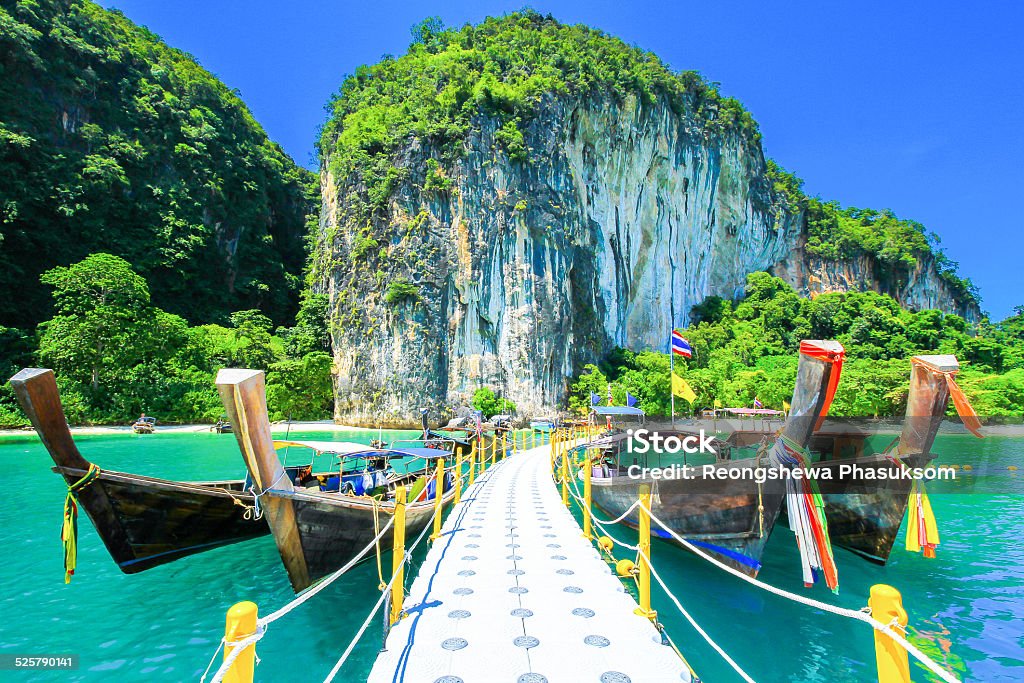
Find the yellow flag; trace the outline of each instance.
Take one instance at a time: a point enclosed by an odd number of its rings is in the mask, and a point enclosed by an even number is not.
[[[719,399],[715,399],[713,404],[715,408],[722,408],[722,404],[720,400]]]
[[[686,400],[692,404],[695,400],[697,396],[688,383],[683,379],[674,373],[672,373],[672,386],[673,394]]]
[[[788,402],[784,401],[783,402],[783,411],[787,413],[790,411],[791,406]]]

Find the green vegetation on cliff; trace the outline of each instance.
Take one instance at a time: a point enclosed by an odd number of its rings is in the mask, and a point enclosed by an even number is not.
[[[313,175],[301,169],[265,134],[236,93],[199,66],[190,55],[169,47],[146,29],[87,0],[4,0],[0,5],[0,321],[27,330],[51,315],[50,296],[38,277],[45,270],[77,261],[94,252],[109,252],[127,259],[149,284],[154,299],[164,309],[195,322],[225,322],[233,310],[259,308],[280,324],[293,316],[301,283],[307,214],[313,212]]]
[[[735,99],[725,98],[696,72],[673,73],[658,57],[600,31],[581,25],[567,26],[528,9],[457,29],[445,30],[437,18],[429,19],[413,28],[413,41],[407,54],[397,58],[388,56],[376,65],[359,67],[343,84],[331,104],[332,115],[322,132],[319,148],[337,182],[361,188],[359,195],[345,198],[362,217],[383,206],[405,171],[393,165],[395,155],[416,138],[434,143],[450,155],[459,153],[455,143],[468,135],[478,114],[495,115],[502,124],[496,137],[512,160],[524,161],[528,155],[521,130],[545,95],[567,95],[581,100],[594,94],[622,99],[632,94],[649,104],[664,97],[676,112],[690,111],[711,133],[734,129],[757,139],[757,124]]]
[[[698,396],[693,409],[711,408],[717,398],[725,406],[751,406],[756,396],[768,407],[779,408],[791,397],[796,374],[798,344],[801,339],[838,339],[848,353],[832,414],[839,416],[886,416],[904,414],[911,356],[922,353],[947,353],[956,355],[962,366],[959,382],[981,416],[1021,416],[1024,411],[1024,307],[1018,307],[1014,316],[995,326],[985,322],[972,329],[962,318],[935,310],[912,312],[903,309],[891,297],[873,292],[824,294],[812,299],[802,298],[782,280],[761,272],[748,275],[745,298],[735,302],[712,296],[693,309],[694,322],[683,332],[695,351],[692,360],[676,362],[676,372],[686,378]],[[569,405],[577,410],[587,410],[591,390],[603,394],[607,381],[614,381],[617,401],[623,402],[626,390],[640,399],[640,406],[651,415],[669,414],[669,358],[665,353],[619,349],[597,366],[589,365],[574,381]],[[689,412],[686,401],[676,401],[679,414]]]
[[[980,304],[980,295],[971,280],[958,276],[956,262],[949,259],[939,246],[939,237],[935,233],[927,234],[925,226],[915,221],[898,218],[892,211],[854,208],[843,208],[835,201],[826,202],[804,194],[802,180],[769,159],[767,172],[776,192],[784,199],[791,210],[802,210],[805,216],[806,252],[827,260],[854,259],[865,255],[879,264],[878,273],[890,280],[882,285],[895,290],[904,285],[915,268],[930,259],[939,275],[959,302]]]

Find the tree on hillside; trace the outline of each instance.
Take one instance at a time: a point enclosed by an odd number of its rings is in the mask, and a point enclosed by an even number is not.
[[[141,362],[171,341],[164,332],[176,326],[180,319],[152,308],[147,284],[124,259],[104,253],[96,253],[69,267],[58,267],[44,273],[41,280],[54,288],[53,295],[57,315],[41,325],[40,356],[44,361],[66,377],[73,377],[89,383],[93,390],[97,390],[104,379],[117,368],[131,367]]]
[[[489,419],[495,415],[511,415],[516,413],[516,404],[510,400],[497,397],[493,391],[487,387],[483,387],[476,390],[471,400],[471,406],[476,409],[481,411],[485,419]]]

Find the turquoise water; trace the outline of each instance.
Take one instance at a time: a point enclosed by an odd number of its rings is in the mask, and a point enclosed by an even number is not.
[[[79,654],[81,667],[76,672],[0,672],[0,681],[197,681],[218,644],[226,609],[239,600],[253,599],[265,614],[290,600],[292,594],[271,537],[221,548],[129,577],[119,573],[84,514],[81,522],[78,571],[72,584],[64,586],[59,534],[64,488],[35,436],[0,438],[0,464],[8,486],[0,501],[0,539],[5,549],[0,569],[0,654]],[[818,586],[806,594],[854,609],[863,606],[872,583],[891,583],[902,591],[917,644],[967,679],[982,681],[1024,681],[1024,473],[1008,474],[1007,465],[1024,465],[1024,439],[947,436],[936,443],[941,462],[974,464],[974,480],[998,485],[999,494],[980,493],[962,483],[929,486],[943,541],[934,561],[903,551],[901,539],[887,568],[873,566],[843,551],[836,551],[842,589],[838,598]],[[873,639],[868,626],[815,611],[759,591],[667,543],[655,542],[653,560],[691,615],[758,681],[863,681],[874,677]],[[378,595],[375,563],[365,563],[269,629],[259,648],[258,681],[321,681],[351,639]],[[149,436],[79,436],[82,453],[103,467],[174,479],[239,478],[242,473],[235,439],[231,435],[162,433]],[[733,681],[736,677],[678,614],[664,595],[655,593],[654,602],[670,635],[705,681]],[[780,587],[803,592],[793,536],[780,527],[769,542],[761,578]],[[369,629],[338,680],[364,680],[382,641],[379,627]],[[376,432],[337,432],[291,436],[368,441]],[[929,680],[924,670],[915,668],[914,680]]]

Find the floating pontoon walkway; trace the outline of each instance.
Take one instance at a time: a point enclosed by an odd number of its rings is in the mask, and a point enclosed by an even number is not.
[[[661,636],[650,620],[633,612],[639,607],[587,539],[558,494],[550,474],[550,450],[547,446],[516,453],[483,474],[453,509],[429,551],[405,601],[406,616],[393,627],[368,679],[372,683],[489,683],[502,680],[511,683],[611,683],[691,680],[687,667],[671,647],[662,644]]]

